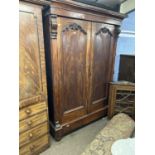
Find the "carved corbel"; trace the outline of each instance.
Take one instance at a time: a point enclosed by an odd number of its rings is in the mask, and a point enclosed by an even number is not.
[[[121,32],[120,26],[116,26],[115,31],[115,37],[117,38]]]
[[[57,39],[57,17],[58,16],[54,15],[49,16],[52,18],[50,18],[51,24],[51,32],[50,30],[51,34],[51,39]]]

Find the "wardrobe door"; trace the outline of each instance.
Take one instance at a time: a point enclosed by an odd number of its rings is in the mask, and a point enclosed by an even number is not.
[[[92,23],[92,45],[90,70],[89,72],[90,78],[89,97],[89,112],[92,112],[96,110],[107,109],[108,86],[108,84],[112,79],[113,64],[114,52],[114,26],[100,23]]]
[[[59,67],[60,75],[60,92],[61,114],[61,119],[62,123],[65,123],[83,116],[87,113],[87,99],[86,95],[87,91],[86,92],[87,82],[87,56],[89,48],[90,35],[91,29],[91,23],[86,21],[58,17],[58,53],[60,68]]]
[[[47,97],[46,82],[45,63],[44,48],[43,34],[42,23],[42,6],[24,3],[20,3],[19,18],[20,23],[19,24],[19,52],[19,68],[19,87],[20,107],[24,107],[31,104],[39,102],[46,101]]]

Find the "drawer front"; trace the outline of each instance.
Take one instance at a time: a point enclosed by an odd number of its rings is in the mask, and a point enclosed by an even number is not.
[[[40,102],[42,103],[35,104],[27,107],[20,110],[19,115],[19,119],[21,120],[29,117],[42,111],[46,109],[47,109],[46,102]]]
[[[39,124],[43,123],[43,122],[47,121],[47,112],[45,111],[42,113],[40,113],[30,117],[31,118],[28,118],[19,122],[19,131],[20,133],[24,131],[28,130],[38,125]]]
[[[20,155],[32,155],[33,153],[33,155],[37,152],[39,151],[40,152],[44,147],[49,145],[49,138],[47,133],[46,135],[29,144],[21,148],[20,149],[19,151]]]
[[[45,123],[44,123],[40,125],[39,125],[36,127],[21,134],[20,135],[19,139],[20,143],[20,147],[27,143],[31,142],[31,141],[36,139],[44,134],[48,133],[48,126],[47,122]]]

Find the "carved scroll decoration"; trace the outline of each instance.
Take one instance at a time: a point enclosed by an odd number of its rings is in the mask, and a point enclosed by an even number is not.
[[[107,33],[112,36],[112,34],[108,28],[105,27],[101,28],[97,33],[96,31],[96,35],[99,35],[101,33]]]
[[[116,35],[119,35],[121,32],[120,27],[116,27],[115,31]]]
[[[51,15],[51,32],[50,30],[51,34],[51,39],[57,39],[57,16],[55,15]]]
[[[72,23],[68,25],[61,31],[63,32],[71,30],[75,31],[79,31],[78,30],[84,34],[86,35],[87,33],[81,26],[75,23]]]

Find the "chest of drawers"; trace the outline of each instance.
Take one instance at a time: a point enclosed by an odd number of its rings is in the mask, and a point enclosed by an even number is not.
[[[24,2],[20,1],[19,6],[19,35],[20,33],[19,40],[19,82],[19,155],[31,155],[38,154],[44,150],[49,146],[49,136],[48,117],[47,94],[45,63],[44,42],[43,38],[42,15],[43,4],[39,3],[37,5],[37,1],[35,4],[28,2]]]
[[[19,139],[20,155],[31,154],[35,154],[38,152],[40,152],[49,146],[49,137],[48,116],[46,102],[40,102],[42,103],[37,103],[20,109],[19,116],[20,121],[19,124]]]

